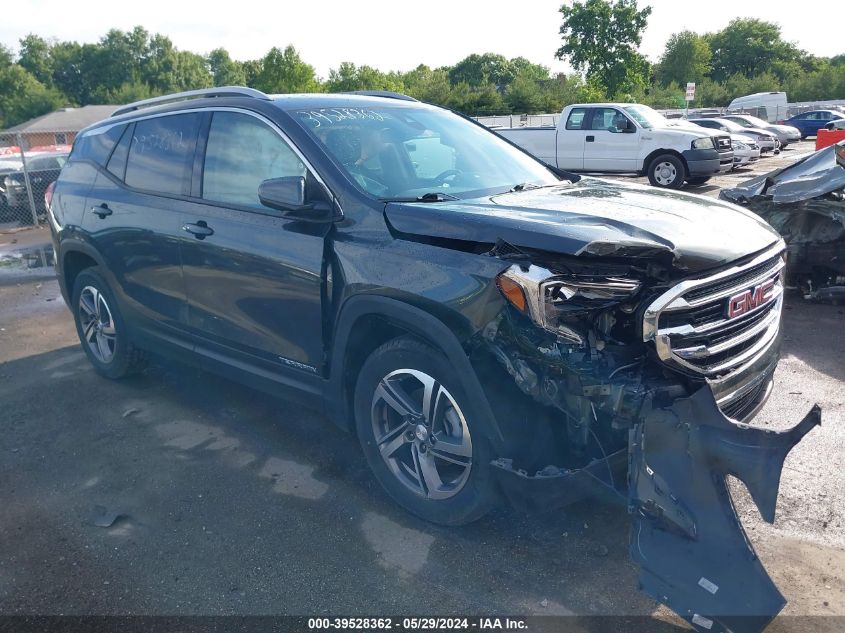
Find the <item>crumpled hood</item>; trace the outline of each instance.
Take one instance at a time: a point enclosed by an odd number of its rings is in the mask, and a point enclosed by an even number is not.
[[[705,197],[640,185],[584,177],[577,182],[483,198],[436,203],[388,203],[385,212],[389,225],[400,234],[494,244],[500,239],[515,246],[569,255],[622,256],[657,256],[671,253],[676,269],[691,272],[709,269],[761,250],[777,242],[781,238],[767,223],[754,214],[734,205]]]
[[[751,179],[734,188],[722,190],[719,196],[726,200],[743,204],[758,196],[768,196],[774,204],[788,204],[810,199],[840,190],[845,190],[845,143],[840,143],[822,149],[788,166]]]

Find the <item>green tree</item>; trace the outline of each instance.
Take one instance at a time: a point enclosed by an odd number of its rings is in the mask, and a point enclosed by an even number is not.
[[[10,127],[27,120],[47,113],[62,105],[63,97],[58,91],[46,87],[42,84],[30,73],[18,64],[14,63],[0,68],[0,129]]]
[[[396,73],[384,73],[372,67],[365,65],[359,67],[350,62],[342,62],[337,70],[331,69],[325,88],[330,92],[348,92],[362,90],[382,90],[400,92],[404,89],[403,78]]]
[[[403,92],[422,101],[446,107],[450,102],[451,92],[451,86],[447,69],[432,69],[425,65],[421,65],[414,69],[404,74],[402,78],[404,85]]]
[[[243,65],[232,60],[228,52],[223,48],[217,48],[210,52],[206,60],[215,86],[240,85],[246,85],[246,78]]]
[[[501,86],[509,84],[514,78],[516,71],[513,64],[506,58],[500,54],[486,53],[484,54],[472,54],[455,64],[449,71],[449,79],[452,84],[466,83],[474,89],[489,83]]]
[[[274,47],[269,51],[261,61],[261,69],[255,79],[255,87],[267,93],[285,93],[312,92],[317,90],[319,86],[316,78],[314,68],[303,61],[294,47],[289,45],[284,50]]]
[[[777,24],[753,18],[736,18],[724,29],[707,37],[712,53],[712,77],[719,81],[726,81],[731,75],[739,74],[750,77],[760,73],[786,67],[803,60],[808,56],[794,45],[782,39],[780,28]]]
[[[652,8],[647,6],[638,10],[636,0],[575,0],[571,5],[564,5],[559,8],[564,20],[560,28],[563,44],[555,54],[558,59],[567,60],[575,69],[586,73],[587,78],[598,82],[612,96],[632,80],[628,66],[636,65],[642,71],[643,65],[637,51]]]
[[[710,73],[712,54],[707,38],[687,30],[672,35],[667,42],[664,52],[656,69],[657,78],[661,85],[667,86],[673,82],[683,86],[688,82],[700,83]]]
[[[71,104],[80,105],[86,105],[94,102],[94,94],[103,83],[100,73],[102,69],[98,45],[92,44],[81,45],[75,42],[59,42],[54,45],[51,52],[53,63],[53,85],[65,95]],[[123,85],[124,81],[117,85]]]
[[[52,86],[53,61],[51,53],[51,45],[43,38],[34,34],[30,34],[20,40],[20,50],[18,63],[41,83],[46,86]]]
[[[541,113],[547,103],[544,92],[538,80],[530,73],[518,74],[509,85],[505,93],[505,100],[510,111],[517,113],[526,113],[530,114]]]

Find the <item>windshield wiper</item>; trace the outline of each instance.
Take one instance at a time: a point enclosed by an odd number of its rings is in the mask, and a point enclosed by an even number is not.
[[[437,202],[455,200],[461,199],[451,194],[439,192],[429,192],[416,197],[398,198],[380,198],[380,201],[385,202]]]

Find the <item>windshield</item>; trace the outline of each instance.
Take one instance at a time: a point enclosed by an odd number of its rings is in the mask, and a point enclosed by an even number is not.
[[[640,105],[623,106],[626,113],[630,115],[642,128],[649,129],[669,126],[669,120],[659,113],[648,106]]]
[[[508,191],[518,184],[525,187],[557,184],[559,180],[549,169],[492,133],[444,109],[381,106],[361,108],[325,108],[298,110],[292,113],[364,191],[380,199],[412,199],[428,194],[428,200],[450,197],[468,197]]]
[[[737,117],[735,120],[745,127],[759,127],[765,128],[769,126],[769,123],[762,120],[756,117],[748,115],[744,115],[741,117]]]
[[[731,120],[725,119],[717,119],[718,123],[724,126],[726,131],[734,133],[744,133],[746,128],[743,126]]]

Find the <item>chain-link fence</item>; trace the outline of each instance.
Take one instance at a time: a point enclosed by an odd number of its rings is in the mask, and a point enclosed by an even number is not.
[[[45,196],[51,183],[55,182],[69,154],[76,131],[22,132],[0,133],[0,231],[8,229],[35,225],[46,220],[46,205]]]

